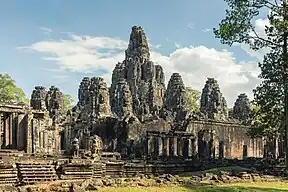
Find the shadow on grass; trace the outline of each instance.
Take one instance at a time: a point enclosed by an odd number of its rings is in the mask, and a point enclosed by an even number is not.
[[[194,175],[199,175],[207,173],[219,174],[221,171],[228,172],[247,172],[251,171],[251,169],[238,166],[228,166],[226,167],[221,167],[210,169],[205,170],[201,171],[192,172],[188,172],[180,174],[178,175],[181,177],[188,177]]]
[[[223,186],[207,185],[203,185],[201,186],[184,186],[188,191],[195,192],[288,192],[288,189],[282,189],[268,188],[252,187],[248,187],[230,186]]]

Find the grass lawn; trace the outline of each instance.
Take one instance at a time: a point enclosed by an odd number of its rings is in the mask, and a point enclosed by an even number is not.
[[[256,183],[237,183],[233,184],[217,185],[196,186],[190,187],[134,187],[112,188],[107,187],[98,189],[97,192],[283,192],[287,191],[288,192],[288,182],[258,182]]]

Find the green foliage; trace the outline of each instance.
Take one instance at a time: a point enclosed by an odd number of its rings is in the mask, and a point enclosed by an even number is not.
[[[279,130],[284,120],[284,83],[287,66],[287,46],[283,46],[287,43],[288,34],[287,33],[288,26],[287,7],[284,3],[277,5],[277,1],[273,0],[225,0],[229,7],[226,11],[226,16],[220,23],[218,29],[213,29],[217,39],[220,38],[222,43],[230,46],[234,43],[244,43],[249,45],[252,50],[259,50],[263,48],[268,48],[270,52],[264,56],[263,62],[258,64],[261,69],[261,73],[259,77],[263,80],[262,83],[253,90],[254,94],[254,104],[251,121],[252,125],[250,132],[251,136],[265,136],[269,138],[273,137],[279,134]],[[269,11],[267,19],[269,20],[269,25],[265,27],[265,35],[259,35],[255,29],[254,21],[261,11]]]
[[[281,46],[279,40],[280,34],[276,34],[275,31],[283,32],[283,28],[284,22],[279,19],[282,15],[284,9],[280,6],[276,5],[275,1],[269,0],[224,0],[227,2],[229,9],[226,10],[226,16],[221,22],[218,29],[214,29],[214,33],[216,38],[220,38],[222,44],[227,44],[230,46],[236,43],[245,43],[249,45],[254,50],[258,50],[265,47],[277,47]],[[266,26],[265,34],[269,36],[268,38],[261,37],[257,32],[253,23],[255,18],[259,15],[262,8],[264,11],[268,9],[272,11],[269,17],[271,26]]]
[[[252,123],[254,131],[257,130],[257,135],[265,136],[269,138],[273,138],[279,134],[281,126],[284,120],[284,93],[283,70],[283,65],[279,55],[273,50],[264,57],[263,63],[258,63],[261,70],[260,78],[263,79],[262,83],[253,90],[254,94],[254,102],[256,106],[253,110],[252,113],[254,121]]]
[[[73,105],[72,105],[74,101],[71,96],[72,95],[67,94],[63,94],[63,104],[64,102],[63,107],[63,111],[66,112],[71,109],[72,109]]]
[[[196,112],[200,112],[200,104],[199,106],[200,98],[200,93],[201,95],[200,91],[192,89],[193,88],[187,87],[186,88],[186,92],[187,102],[189,110]]]
[[[27,98],[26,97],[24,91],[20,88],[15,85],[15,81],[7,74],[0,74],[0,103],[13,102],[22,102],[29,103],[29,99]]]

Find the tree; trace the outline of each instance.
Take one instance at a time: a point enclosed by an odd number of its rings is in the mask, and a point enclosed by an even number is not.
[[[257,111],[254,111],[255,118],[254,125],[258,125],[259,129],[270,136],[276,134],[275,129],[277,133],[283,121],[284,122],[285,132],[285,143],[288,147],[288,83],[287,75],[288,69],[287,40],[288,36],[288,27],[287,0],[225,0],[229,7],[226,11],[226,16],[221,22],[218,29],[213,29],[217,39],[220,38],[223,44],[233,45],[233,43],[244,43],[249,45],[252,50],[259,50],[265,48],[267,48],[271,51],[265,55],[263,62],[259,64],[261,71],[260,77],[264,81],[254,91],[255,102],[259,107]],[[269,26],[265,26],[265,36],[260,36],[255,29],[253,23],[254,19],[258,16],[261,11],[269,11],[267,18],[269,21]],[[286,146],[286,165],[288,168],[288,148]]]
[[[193,89],[189,87],[186,87],[186,92],[187,102],[189,110],[196,112],[200,112],[200,104],[199,106],[200,98],[200,93],[201,95],[200,91]]]
[[[15,85],[15,81],[7,74],[0,74],[0,103],[15,102],[22,102],[29,103],[29,99],[27,98],[26,97],[24,91],[20,88]]]
[[[63,94],[63,104],[64,102],[63,107],[63,111],[66,112],[74,107],[72,106],[74,105],[72,105],[74,101],[71,96],[72,95],[67,94]]]

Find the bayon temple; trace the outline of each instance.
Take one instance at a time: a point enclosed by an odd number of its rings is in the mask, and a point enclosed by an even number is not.
[[[256,157],[262,157],[264,152],[264,142],[262,138],[251,138],[247,135],[248,125],[244,123],[249,119],[249,115],[251,108],[249,100],[245,94],[239,95],[231,112],[229,113],[225,99],[216,80],[212,78],[208,78],[202,90],[199,113],[188,110],[185,86],[179,73],[172,74],[166,88],[165,83],[164,69],[151,61],[146,35],[141,27],[133,26],[128,47],[125,52],[125,59],[115,65],[112,76],[112,82],[109,87],[102,77],[83,78],[78,90],[78,104],[71,110],[67,111],[63,110],[63,94],[58,88],[53,86],[48,90],[41,86],[36,86],[31,96],[30,106],[23,104],[0,104],[1,126],[1,153],[22,153],[23,157],[30,155],[34,157],[69,157],[73,148],[77,153],[72,155],[76,159],[87,159],[91,156],[91,145],[96,142],[95,137],[101,144],[102,158],[112,156],[118,159],[135,159],[151,161],[199,159],[207,160],[212,159]]]
[[[68,112],[63,110],[63,96],[60,90],[53,86],[48,90],[41,86],[36,86],[31,96],[30,106],[23,105],[1,105],[0,109],[1,117],[1,149],[14,149],[28,153],[51,154],[59,154],[69,151],[73,139],[78,138],[80,151],[89,151],[91,139],[95,134],[103,139],[103,150],[109,152],[117,152],[124,156],[129,154],[129,150],[133,147],[135,158],[161,156],[182,156],[191,157],[195,155],[221,156],[229,158],[243,158],[243,147],[247,147],[247,156],[261,156],[263,145],[262,139],[251,139],[246,135],[247,127],[242,122],[248,119],[251,108],[246,94],[240,94],[236,101],[232,111],[229,115],[226,101],[220,90],[217,80],[208,78],[202,91],[200,106],[201,113],[196,113],[188,110],[184,83],[179,73],[172,73],[166,89],[165,84],[164,69],[159,65],[154,64],[150,59],[149,48],[145,33],[141,27],[134,26],[130,35],[129,45],[125,53],[125,60],[116,64],[112,76],[112,82],[109,87],[102,77],[83,78],[78,90],[78,104]]]

